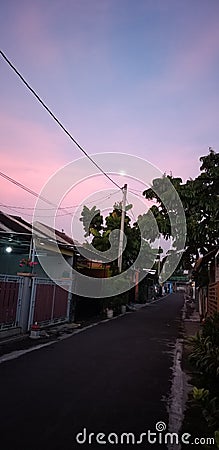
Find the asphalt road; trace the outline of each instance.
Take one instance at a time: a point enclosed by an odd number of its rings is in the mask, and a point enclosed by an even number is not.
[[[156,423],[162,421],[168,424],[167,399],[171,385],[173,357],[171,352],[180,333],[180,312],[183,305],[183,294],[172,294],[149,306],[86,330],[71,337],[47,347],[26,354],[16,359],[2,363],[0,367],[0,441],[2,450],[67,450],[105,447],[104,441],[108,442],[107,447],[112,447],[117,437],[121,440],[121,432],[132,432],[137,440],[149,429],[154,433]],[[139,447],[161,449],[167,447],[159,444],[146,444],[143,438],[143,443],[127,446],[132,448]],[[75,437],[86,428],[86,439],[84,433],[79,436],[81,443]],[[128,447],[119,441],[115,448]],[[109,433],[116,433],[110,437],[111,444],[108,440]],[[102,432],[106,434],[103,436],[95,437]],[[89,441],[88,433],[94,433],[91,437]]]

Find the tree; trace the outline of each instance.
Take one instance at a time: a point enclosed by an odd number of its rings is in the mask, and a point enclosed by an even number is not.
[[[170,215],[164,203],[156,193],[156,185],[160,184],[164,194],[163,198],[169,199],[170,195],[168,191],[168,183],[165,182],[167,178],[172,184],[179,195],[185,212],[187,227],[186,247],[183,259],[184,265],[187,261],[187,268],[192,262],[195,256],[197,259],[201,254],[203,255],[208,252],[218,244],[219,230],[219,154],[209,147],[209,154],[200,158],[201,164],[200,169],[201,173],[196,179],[190,179],[183,183],[181,178],[175,178],[171,175],[158,179],[153,180],[153,185],[151,189],[148,189],[142,193],[148,199],[153,200],[158,204],[151,207],[151,211],[156,219],[159,231],[167,239],[172,237],[172,233],[170,221]],[[170,201],[174,204],[174,196],[172,193]],[[171,211],[174,215],[174,206]]]
[[[122,210],[121,203],[115,203],[113,209],[105,219],[105,226],[104,223],[103,216],[100,215],[100,211],[95,206],[90,210],[85,205],[80,219],[83,223],[85,232],[85,237],[92,234],[92,246],[97,250],[101,252],[107,252],[112,246],[116,251],[116,256],[114,253],[114,259],[111,264],[113,274],[117,274],[117,257],[119,245],[119,234]],[[123,252],[122,265],[122,269],[126,270],[135,263],[141,249],[140,257],[138,259],[138,268],[151,267],[156,257],[156,250],[151,249],[149,243],[144,240],[142,242],[141,232],[137,221],[131,227],[131,220],[126,213],[125,215],[124,232],[127,242]],[[133,207],[131,205],[126,205],[126,212]],[[113,232],[117,229],[117,233]]]
[[[91,235],[98,235],[101,229],[102,229],[103,219],[102,215],[100,215],[100,210],[95,208],[97,207],[95,206],[94,206],[90,209],[85,206],[84,205],[80,220],[81,222],[82,220],[85,232],[85,237],[87,237]]]

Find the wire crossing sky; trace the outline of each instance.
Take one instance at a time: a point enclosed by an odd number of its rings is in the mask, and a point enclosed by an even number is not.
[[[199,158],[208,153],[208,147],[219,150],[219,93],[218,89],[219,67],[219,2],[215,0],[137,0],[62,0],[29,2],[28,0],[2,2],[0,15],[1,49],[25,77],[59,120],[83,146],[91,157],[96,153],[109,152],[132,154],[148,160],[164,173],[182,177],[184,180],[198,176],[200,165]],[[4,61],[0,57],[0,151],[2,172],[28,186],[35,192],[40,192],[43,186],[53,174],[63,166],[81,156],[81,151],[68,140],[63,132],[51,118],[38,104]],[[1,204],[34,207],[34,198],[1,178]],[[104,175],[98,179],[85,183],[66,198],[66,205],[76,205],[96,187],[103,190],[109,187],[110,183]],[[113,181],[121,188],[127,181],[129,190],[142,192],[144,187],[119,175],[113,176]],[[126,167],[118,167],[118,174],[126,173]],[[133,209],[135,216],[140,212]]]
[[[108,174],[104,172],[102,168],[94,161],[82,147],[73,137],[71,134],[53,113],[50,109],[36,92],[25,79],[3,52],[0,49],[0,53],[3,58],[24,84],[27,88],[34,96],[48,113],[58,125],[71,140],[79,149],[95,166],[98,170],[116,186],[119,188],[121,187],[111,179]]]

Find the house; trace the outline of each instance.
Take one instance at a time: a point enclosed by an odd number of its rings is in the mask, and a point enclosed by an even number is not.
[[[0,274],[15,275],[19,272],[19,264],[21,259],[29,257],[32,235],[32,228],[31,224],[23,220],[22,218],[4,213],[0,211]]]
[[[86,283],[84,283],[85,293],[72,296],[72,286],[77,287],[77,278],[71,268],[88,277],[103,278],[110,276],[110,265],[101,263],[99,255],[75,241],[65,233],[40,222],[35,222],[34,226],[20,217],[0,212],[0,330],[10,329],[15,333],[17,329],[25,331],[30,329],[32,323],[37,320],[41,325],[52,324],[58,321],[71,320],[77,316],[81,319],[88,316],[97,314],[101,309],[101,299],[91,298],[86,290]],[[38,263],[32,268],[20,267],[20,263],[23,259]],[[83,248],[83,255],[79,253]]]
[[[23,258],[31,258],[33,255],[32,241],[33,235],[37,249],[34,256],[35,261],[39,261],[37,255],[49,258],[50,263],[56,260],[57,253],[59,251],[72,268],[78,266],[78,270],[85,273],[89,272],[89,276],[100,277],[109,276],[108,269],[110,267],[100,263],[96,254],[69,236],[64,231],[60,231],[38,221],[34,223],[34,226],[20,217],[4,213],[0,211],[0,274],[15,275],[20,271],[19,264]],[[34,269],[37,276],[47,276],[39,264]],[[79,254],[82,249],[84,256]]]
[[[216,312],[219,312],[219,246],[216,246],[215,248],[206,254],[202,257],[198,259],[194,267],[193,273],[193,277],[198,287],[199,312],[201,318],[212,315]]]
[[[33,259],[38,263],[38,255],[44,256],[52,261],[55,257],[57,253],[57,247],[58,245],[58,250],[69,263],[73,266],[73,258],[75,250],[75,246],[80,247],[79,243],[74,241],[68,236],[65,233],[52,228],[40,222],[36,222],[33,228],[32,224],[17,216],[7,214],[0,211],[0,274],[15,275],[22,270],[19,267],[21,259]],[[43,277],[47,277],[47,275],[39,263],[33,268],[37,276]],[[33,235],[37,245],[37,250],[34,256],[33,241]]]
[[[65,280],[64,278],[57,283],[50,279],[42,266],[39,262],[39,252],[35,252],[32,224],[17,216],[0,212],[0,338],[6,336],[28,331],[36,320],[41,326],[48,325],[59,322],[64,322],[70,320],[71,292],[71,279]],[[54,258],[58,246],[59,250],[63,255],[65,259],[69,258],[73,259],[74,249],[73,242],[70,244],[68,239],[62,236],[55,229],[56,245],[51,238],[49,231],[39,224],[34,227],[34,236],[38,241],[41,246],[40,251],[45,259]],[[30,266],[28,261],[37,262],[36,266]],[[21,263],[22,260],[29,264]]]

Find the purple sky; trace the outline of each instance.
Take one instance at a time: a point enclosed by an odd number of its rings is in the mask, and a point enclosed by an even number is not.
[[[187,179],[198,175],[200,166],[199,157],[207,154],[209,145],[218,151],[219,145],[218,115],[219,111],[219,27],[219,0],[51,0],[30,1],[26,0],[3,0],[0,14],[1,49],[15,65],[89,154],[101,152],[119,152],[132,154],[148,160],[162,171]],[[39,192],[50,176],[65,164],[81,156],[80,152],[51,119],[0,56],[0,77],[1,171]],[[34,207],[35,198],[0,178],[1,194],[1,204]],[[82,189],[74,189],[74,195],[65,203],[72,204],[80,203]],[[141,189],[138,184],[123,177],[118,183],[122,185],[126,180],[131,188]],[[113,185],[106,181],[99,187],[111,189]],[[22,210],[22,214],[27,220],[32,210]],[[88,196],[96,186],[90,186],[84,190]],[[13,212],[9,209],[0,207],[4,211]]]

